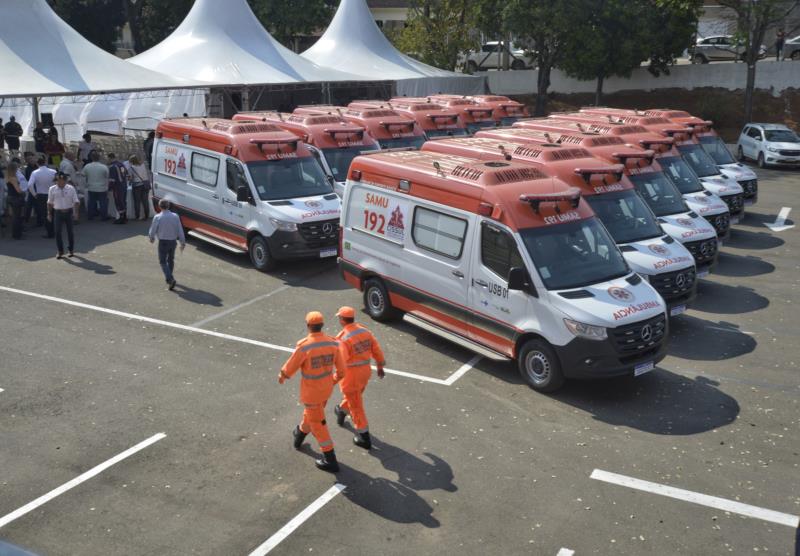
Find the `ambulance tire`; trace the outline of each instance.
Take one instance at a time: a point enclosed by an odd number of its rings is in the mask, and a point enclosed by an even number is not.
[[[518,356],[518,366],[521,376],[532,389],[546,393],[555,391],[562,387],[565,380],[558,357],[552,348],[545,341],[538,339],[530,339],[522,347]]]
[[[392,320],[399,316],[399,312],[391,306],[391,302],[386,288],[384,284],[380,279],[373,278],[366,281],[364,287],[364,301],[365,309],[372,319],[381,322]]]
[[[251,261],[251,262],[256,269],[262,272],[266,272],[274,269],[276,265],[275,260],[271,254],[266,240],[261,235],[255,235],[250,240],[248,244],[248,251]]]

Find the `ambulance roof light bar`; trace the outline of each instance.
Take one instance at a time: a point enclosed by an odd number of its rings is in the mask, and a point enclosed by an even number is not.
[[[349,126],[343,125],[339,128],[325,128],[324,131],[325,133],[331,135],[335,139],[337,135],[357,135],[359,139],[363,139],[365,130],[363,127]]]
[[[277,145],[279,152],[282,145],[289,145],[292,150],[296,150],[300,139],[283,139],[251,138],[248,143],[258,146],[260,152],[264,153],[264,145]]]
[[[629,159],[646,159],[650,165],[655,157],[655,151],[651,150],[646,150],[644,151],[634,151],[618,152],[612,153],[613,157],[618,159],[624,163]]]
[[[597,167],[575,168],[574,173],[582,177],[582,178],[588,185],[593,175],[612,175],[616,178],[616,182],[622,179],[624,171],[624,167],[621,163],[616,165]]]
[[[674,138],[670,138],[650,139],[643,139],[639,140],[639,144],[646,149],[650,149],[652,146],[661,145],[665,146],[669,148],[675,143]]]
[[[530,205],[536,214],[540,214],[540,207],[542,203],[554,203],[556,214],[561,212],[558,203],[569,202],[572,209],[577,208],[580,201],[581,193],[579,189],[571,186],[566,192],[541,193],[535,194],[526,194],[520,195],[519,200]]]

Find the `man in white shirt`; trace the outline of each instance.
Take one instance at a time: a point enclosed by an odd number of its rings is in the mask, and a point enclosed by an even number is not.
[[[177,284],[173,275],[175,250],[179,242],[181,251],[185,248],[186,240],[180,218],[177,214],[171,211],[171,203],[165,199],[159,199],[160,212],[154,217],[148,233],[150,242],[154,243],[158,239],[158,251],[159,263],[162,269],[169,290],[173,290]]]
[[[46,220],[47,211],[48,193],[55,179],[56,171],[48,167],[44,157],[39,157],[37,161],[38,168],[32,172],[29,182],[29,193],[33,196],[36,215],[37,226],[45,226],[47,232],[44,238],[53,238],[53,232],[50,220]]]
[[[102,220],[108,220],[108,198],[109,170],[107,166],[99,161],[99,154],[95,151],[90,154],[92,162],[88,164],[83,168],[83,172],[86,182],[88,194],[87,207],[88,219],[92,220],[98,213]]]
[[[87,133],[83,135],[82,140],[78,145],[76,154],[77,158],[84,166],[91,162],[91,156],[92,151],[96,151],[97,149],[96,145],[92,141],[91,135]]]
[[[68,240],[68,257],[74,257],[74,237],[73,222],[78,220],[79,210],[79,200],[75,188],[67,182],[68,175],[59,171],[56,175],[56,184],[51,186],[49,190],[47,203],[48,211],[48,220],[55,229],[55,235],[58,252],[57,259],[62,259],[64,255],[64,247],[62,237],[62,227],[66,225]]]

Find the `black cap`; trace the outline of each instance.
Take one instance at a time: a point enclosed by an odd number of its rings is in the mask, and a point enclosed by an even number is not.
[[[64,180],[69,179],[69,175],[63,172],[57,172],[55,175],[55,179],[63,178]]]

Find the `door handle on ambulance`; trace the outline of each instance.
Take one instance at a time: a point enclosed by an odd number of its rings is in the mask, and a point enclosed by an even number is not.
[[[464,274],[460,271],[458,270],[454,270],[453,272],[452,270],[452,275],[453,275],[459,278],[464,278]]]
[[[212,194],[211,197],[213,199],[217,199],[217,200],[219,199],[219,195],[215,194]]]
[[[485,281],[481,279],[473,279],[473,283],[485,288],[489,288],[489,284]]]

